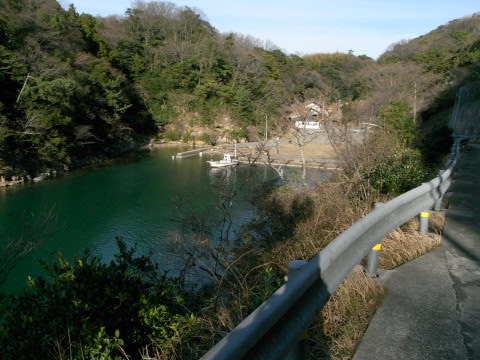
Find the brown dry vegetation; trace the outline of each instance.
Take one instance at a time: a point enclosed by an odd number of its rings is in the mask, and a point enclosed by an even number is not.
[[[361,339],[385,292],[384,288],[375,280],[366,275],[361,266],[356,266],[334,293],[323,309],[320,318],[309,328],[308,358],[313,359],[350,359],[355,348]]]
[[[253,233],[262,234],[262,226],[267,226],[275,232],[265,236],[256,237],[247,232],[242,235],[233,254],[228,248],[209,243],[203,235],[186,241],[185,234],[175,246],[180,254],[195,254],[194,262],[201,265],[214,282],[213,292],[214,296],[204,308],[202,319],[204,332],[200,336],[207,349],[231,330],[268,297],[283,283],[283,276],[287,274],[289,261],[297,259],[310,259],[343,231],[371,211],[375,201],[388,201],[387,197],[376,190],[362,176],[366,168],[375,167],[382,151],[393,144],[386,135],[368,143],[334,147],[342,159],[352,165],[353,171],[338,174],[326,183],[294,189],[280,187],[268,196],[263,195],[259,201],[259,218],[267,216],[265,223],[255,225]],[[371,318],[375,312],[385,291],[376,281],[365,275],[361,267],[357,266],[333,294],[309,330],[307,353],[311,359],[329,358],[334,359],[345,359],[351,356],[366,329]],[[437,235],[418,236],[418,223],[415,219],[390,234],[383,243],[383,252],[380,259],[380,267],[391,268],[423,254],[439,244],[439,232],[442,227],[442,217],[432,213],[430,227]]]
[[[287,274],[289,261],[295,259],[310,259],[343,231],[371,210],[367,202],[352,202],[351,197],[353,193],[351,185],[347,182],[337,181],[319,185],[307,191],[301,189],[272,195],[278,198],[274,205],[289,209],[296,198],[308,196],[313,202],[313,210],[311,215],[305,220],[297,224],[294,236],[286,241],[276,244],[269,252],[269,260],[282,270],[280,271]],[[321,313],[308,331],[308,357],[312,359],[342,359],[347,358],[351,355],[366,329],[385,292],[381,285],[375,280],[368,277],[363,271],[362,267],[357,266],[332,295]]]
[[[295,235],[286,241],[278,244],[271,249],[272,262],[276,263],[284,272],[288,272],[288,263],[285,259],[310,259],[343,231],[354,223],[369,211],[369,206],[364,203],[356,205],[350,201],[351,190],[349,184],[341,181],[334,181],[321,184],[310,190],[303,189],[291,190],[288,192],[278,192],[273,195],[276,206],[280,205],[287,209],[291,206],[292,202],[300,197],[308,196],[313,202],[313,210],[311,215],[304,221],[297,224],[296,228]]]
[[[204,332],[200,335],[203,343],[212,345],[233,328],[277,289],[284,282],[283,277],[288,271],[288,262],[295,259],[310,259],[338,235],[371,210],[368,202],[351,202],[354,191],[348,182],[338,179],[315,187],[294,189],[279,188],[263,201],[262,207],[268,212],[274,211],[275,217],[270,220],[279,222],[273,228],[284,225],[280,230],[286,238],[278,240],[280,234],[276,234],[273,239],[253,239],[246,235],[235,249],[234,254],[211,244],[202,236],[189,237],[184,235],[178,238],[175,245],[179,254],[195,254],[195,262],[203,267],[215,284],[212,290],[215,294],[212,300],[205,306],[202,320]],[[328,354],[332,358],[341,358],[352,353],[356,344],[361,337],[384,292],[381,286],[362,272],[361,267],[357,267],[337,289],[309,331],[308,350],[311,359]],[[295,223],[290,223],[293,214],[302,220]],[[293,227],[291,234],[285,234],[289,227]]]
[[[310,143],[305,146],[305,156],[308,158],[330,158],[334,157],[335,153],[333,148],[331,144],[316,144]],[[280,154],[289,158],[294,158],[300,156],[299,150],[297,145],[293,144],[282,144],[278,146]]]
[[[403,226],[396,229],[383,240],[382,245],[382,250],[379,259],[379,267],[385,269],[393,269],[404,263],[412,260],[420,256],[441,245],[440,237],[440,233],[443,229],[445,219],[443,214],[435,213],[430,214],[429,228],[430,232],[424,235],[421,234],[417,231],[419,227],[419,222],[416,217]]]

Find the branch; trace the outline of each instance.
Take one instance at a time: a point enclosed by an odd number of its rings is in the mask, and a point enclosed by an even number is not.
[[[9,274],[22,258],[29,254],[34,249],[39,246],[46,236],[45,231],[52,221],[54,219],[53,208],[49,211],[44,211],[37,219],[33,219],[32,223],[24,223],[19,231],[11,236],[4,234],[1,235],[5,238],[5,246],[0,251],[0,285],[5,282],[6,279]]]
[[[34,80],[36,80],[35,78],[27,74],[27,76],[24,82],[20,92],[17,98],[16,103],[17,104],[18,104],[20,97],[26,86],[28,79],[30,78]]]

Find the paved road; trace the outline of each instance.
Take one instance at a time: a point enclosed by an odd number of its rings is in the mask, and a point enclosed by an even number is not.
[[[396,359],[480,359],[480,145],[469,145],[466,151],[462,153],[451,190],[450,203],[444,232],[442,236],[442,247],[431,252],[392,271],[384,271],[381,278],[388,292],[372,321],[355,355],[353,360]]]

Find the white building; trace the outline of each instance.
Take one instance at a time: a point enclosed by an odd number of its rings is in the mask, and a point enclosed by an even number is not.
[[[320,122],[316,121],[295,121],[295,126],[296,128],[313,129],[320,129]]]

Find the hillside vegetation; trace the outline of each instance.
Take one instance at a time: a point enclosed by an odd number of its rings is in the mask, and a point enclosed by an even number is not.
[[[420,69],[423,74],[427,74],[436,81],[431,82],[430,100],[420,109],[424,111],[423,117],[426,121],[443,111],[451,109],[454,103],[456,90],[465,84],[480,81],[480,13],[451,21],[447,24],[443,25],[423,36],[407,41],[405,40],[393,45],[379,58],[378,63],[384,65],[414,66]]]
[[[480,81],[479,15],[456,20],[419,38],[393,45],[378,61],[351,54],[314,54],[302,57],[290,55],[247,36],[236,34],[219,34],[198,11],[165,3],[136,2],[124,17],[99,18],[62,9],[54,0],[0,0],[0,154],[4,166],[33,173],[44,167],[67,166],[94,156],[110,156],[136,147],[151,136],[190,140],[199,127],[212,143],[219,136],[254,139],[267,115],[273,128],[282,117],[282,107],[298,100],[297,109],[305,109],[303,101],[343,102],[343,119],[334,125],[326,124],[336,154],[344,169],[327,182],[302,188],[278,187],[254,178],[236,179],[236,183],[252,181],[259,185],[249,199],[255,206],[255,217],[232,234],[235,220],[231,210],[236,194],[224,181],[216,207],[202,213],[187,212],[176,217],[180,229],[169,236],[172,253],[183,267],[179,276],[159,275],[157,267],[148,256],[138,256],[121,239],[117,239],[119,250],[109,264],[88,252],[70,262],[60,256],[57,263],[45,266],[47,276],[28,280],[28,288],[18,296],[0,294],[0,355],[1,359],[36,358],[81,359],[197,359],[283,284],[290,259],[310,259],[339,234],[371,210],[374,202],[384,201],[425,181],[443,153],[450,151],[451,133],[445,126],[451,114],[457,88]],[[349,359],[383,293],[381,286],[357,267],[334,293],[309,332],[307,355],[313,359]],[[364,142],[351,141],[351,125],[356,126],[369,123]],[[402,257],[394,246],[386,256]],[[194,290],[186,278],[199,279]],[[406,237],[403,230],[396,230],[395,237]],[[428,250],[429,246],[415,252],[415,256]],[[420,238],[411,237],[418,249]],[[212,223],[213,213],[221,223]]]
[[[237,34],[220,34],[195,10],[160,2],[146,3],[139,1],[121,17],[97,18],[87,14],[78,14],[72,6],[66,11],[54,0],[18,1],[0,0],[0,35],[0,154],[4,167],[19,168],[33,175],[44,167],[66,167],[93,156],[109,156],[135,147],[146,136],[159,135],[172,140],[193,140],[190,129],[196,126],[204,127],[202,140],[214,143],[218,137],[227,135],[236,138],[253,136],[247,130],[269,116],[273,118],[281,115],[281,107],[297,98],[302,99],[318,95],[321,84],[320,75],[306,67],[302,58],[288,55],[251,37]],[[231,133],[223,133],[226,123]],[[215,125],[222,130],[215,132]]]
[[[254,139],[262,135],[265,116],[274,129],[276,120],[285,115],[283,109],[293,103],[313,100],[324,103],[344,101],[344,121],[373,122],[380,118],[381,109],[396,101],[406,101],[412,113],[426,112],[425,119],[451,105],[457,84],[478,79],[479,38],[479,16],[474,16],[454,21],[414,40],[401,42],[391,47],[377,62],[364,55],[340,54],[287,55],[272,44],[241,34],[220,34],[199,11],[165,2],[134,2],[124,15],[104,18],[78,13],[72,5],[67,11],[55,0],[0,0],[0,156],[3,175],[18,172],[33,176],[48,168],[65,169],[86,164],[92,159],[109,157],[137,148],[154,136],[171,140],[217,142],[221,137],[225,140]]]

